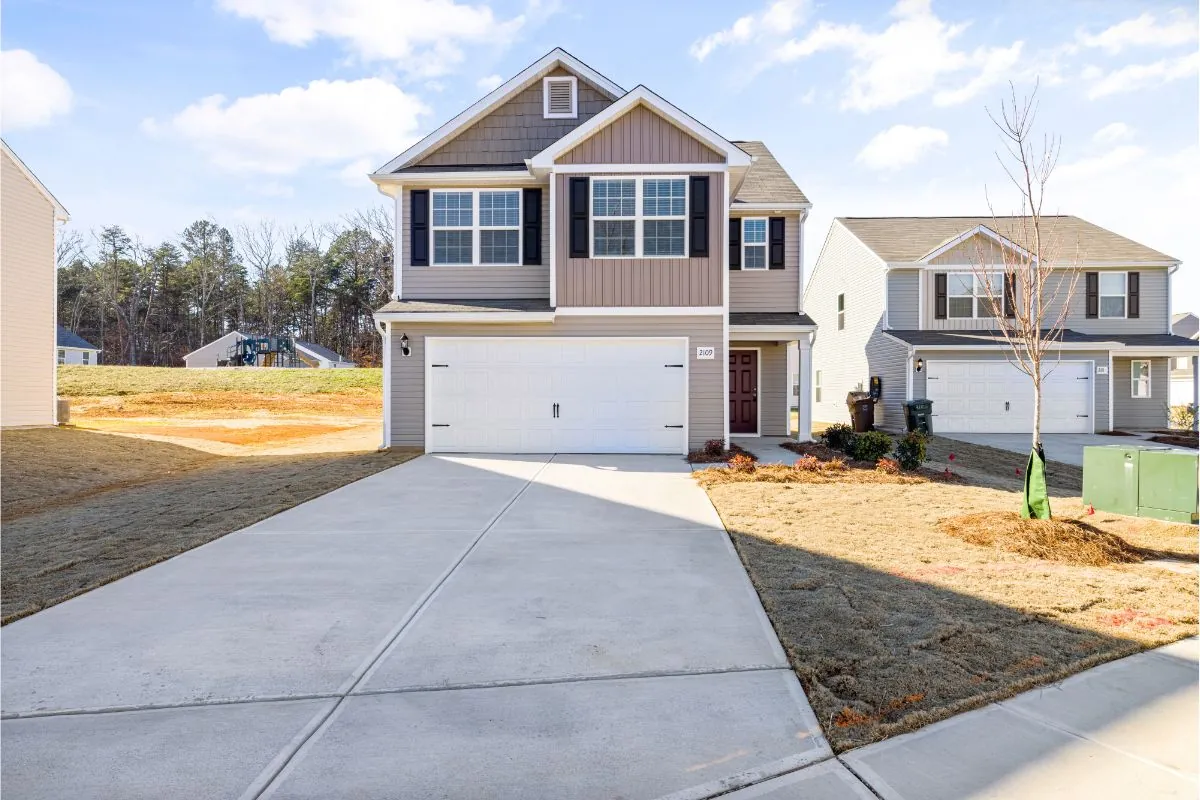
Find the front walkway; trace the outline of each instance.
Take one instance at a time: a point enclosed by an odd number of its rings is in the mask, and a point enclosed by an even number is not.
[[[703,798],[765,780],[832,755],[715,511],[680,458],[647,456],[425,457],[359,481],[251,527],[3,628],[3,780],[6,797],[255,797]]]

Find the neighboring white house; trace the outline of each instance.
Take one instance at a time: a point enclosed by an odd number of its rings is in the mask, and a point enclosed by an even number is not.
[[[184,356],[185,366],[189,368],[213,367],[222,366],[229,357],[230,349],[239,342],[250,337],[237,331],[233,331]],[[303,368],[352,368],[357,366],[330,349],[311,343],[295,340],[294,345],[299,362],[297,366]]]
[[[67,211],[7,145],[0,141],[0,331],[0,426],[53,425],[56,421],[56,367],[51,358],[55,345],[54,332],[56,305],[55,225],[68,219]]]
[[[1195,402],[1193,360],[1192,356],[1179,356],[1171,359],[1169,401],[1171,405],[1190,405]],[[1200,320],[1195,313],[1183,312],[1172,316],[1172,333],[1194,340],[1200,339]]]
[[[56,365],[89,365],[93,366],[98,364],[100,349],[96,347],[73,332],[58,324],[57,336]]]

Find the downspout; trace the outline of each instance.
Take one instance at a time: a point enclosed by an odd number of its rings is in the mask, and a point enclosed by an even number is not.
[[[386,450],[390,449],[391,433],[391,350],[390,327],[388,322],[377,319],[373,321],[382,338],[382,380],[383,388],[382,411],[382,440],[379,450]]]

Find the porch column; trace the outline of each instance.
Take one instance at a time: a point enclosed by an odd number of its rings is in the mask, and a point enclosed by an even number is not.
[[[799,359],[798,370],[799,395],[797,399],[798,413],[798,423],[797,440],[803,442],[812,441],[812,363],[811,336],[806,336],[797,342]]]

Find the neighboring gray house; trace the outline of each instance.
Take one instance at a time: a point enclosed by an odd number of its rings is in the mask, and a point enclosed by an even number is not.
[[[58,324],[57,329],[56,354],[56,363],[60,365],[98,365],[100,349],[66,328]]]
[[[935,432],[1029,432],[1032,422],[1031,381],[1005,358],[1007,346],[997,332],[972,267],[984,258],[997,274],[1004,272],[1001,248],[1021,247],[1023,218],[960,217],[918,218],[837,218],[832,225],[805,294],[805,308],[820,327],[813,354],[814,418],[822,422],[848,421],[845,399],[848,391],[868,386],[871,375],[882,378],[882,400],[875,412],[878,427],[895,430],[904,428],[903,402],[916,398],[932,399]],[[1083,268],[1055,360],[1043,376],[1043,433],[1056,433],[1165,428],[1167,420],[1169,362],[1172,358],[1196,356],[1196,343],[1170,333],[1169,280],[1179,261],[1076,217],[1044,217],[1046,239]],[[1057,279],[1052,276],[1047,295],[1053,294]]]
[[[1184,355],[1173,357],[1171,362],[1169,396],[1171,405],[1191,405],[1195,403],[1195,371],[1192,357]],[[1172,333],[1194,341],[1200,339],[1200,320],[1195,313],[1185,312],[1172,316]]]
[[[807,439],[811,421],[808,390],[812,321],[801,313],[803,226],[811,204],[763,143],[727,139],[643,86],[627,91],[561,49],[556,48],[371,175],[380,192],[394,199],[396,224],[393,299],[374,314],[384,340],[384,444],[436,451],[681,453],[732,436],[787,435],[790,425],[789,351],[796,351],[794,372],[800,375],[799,429]]]

